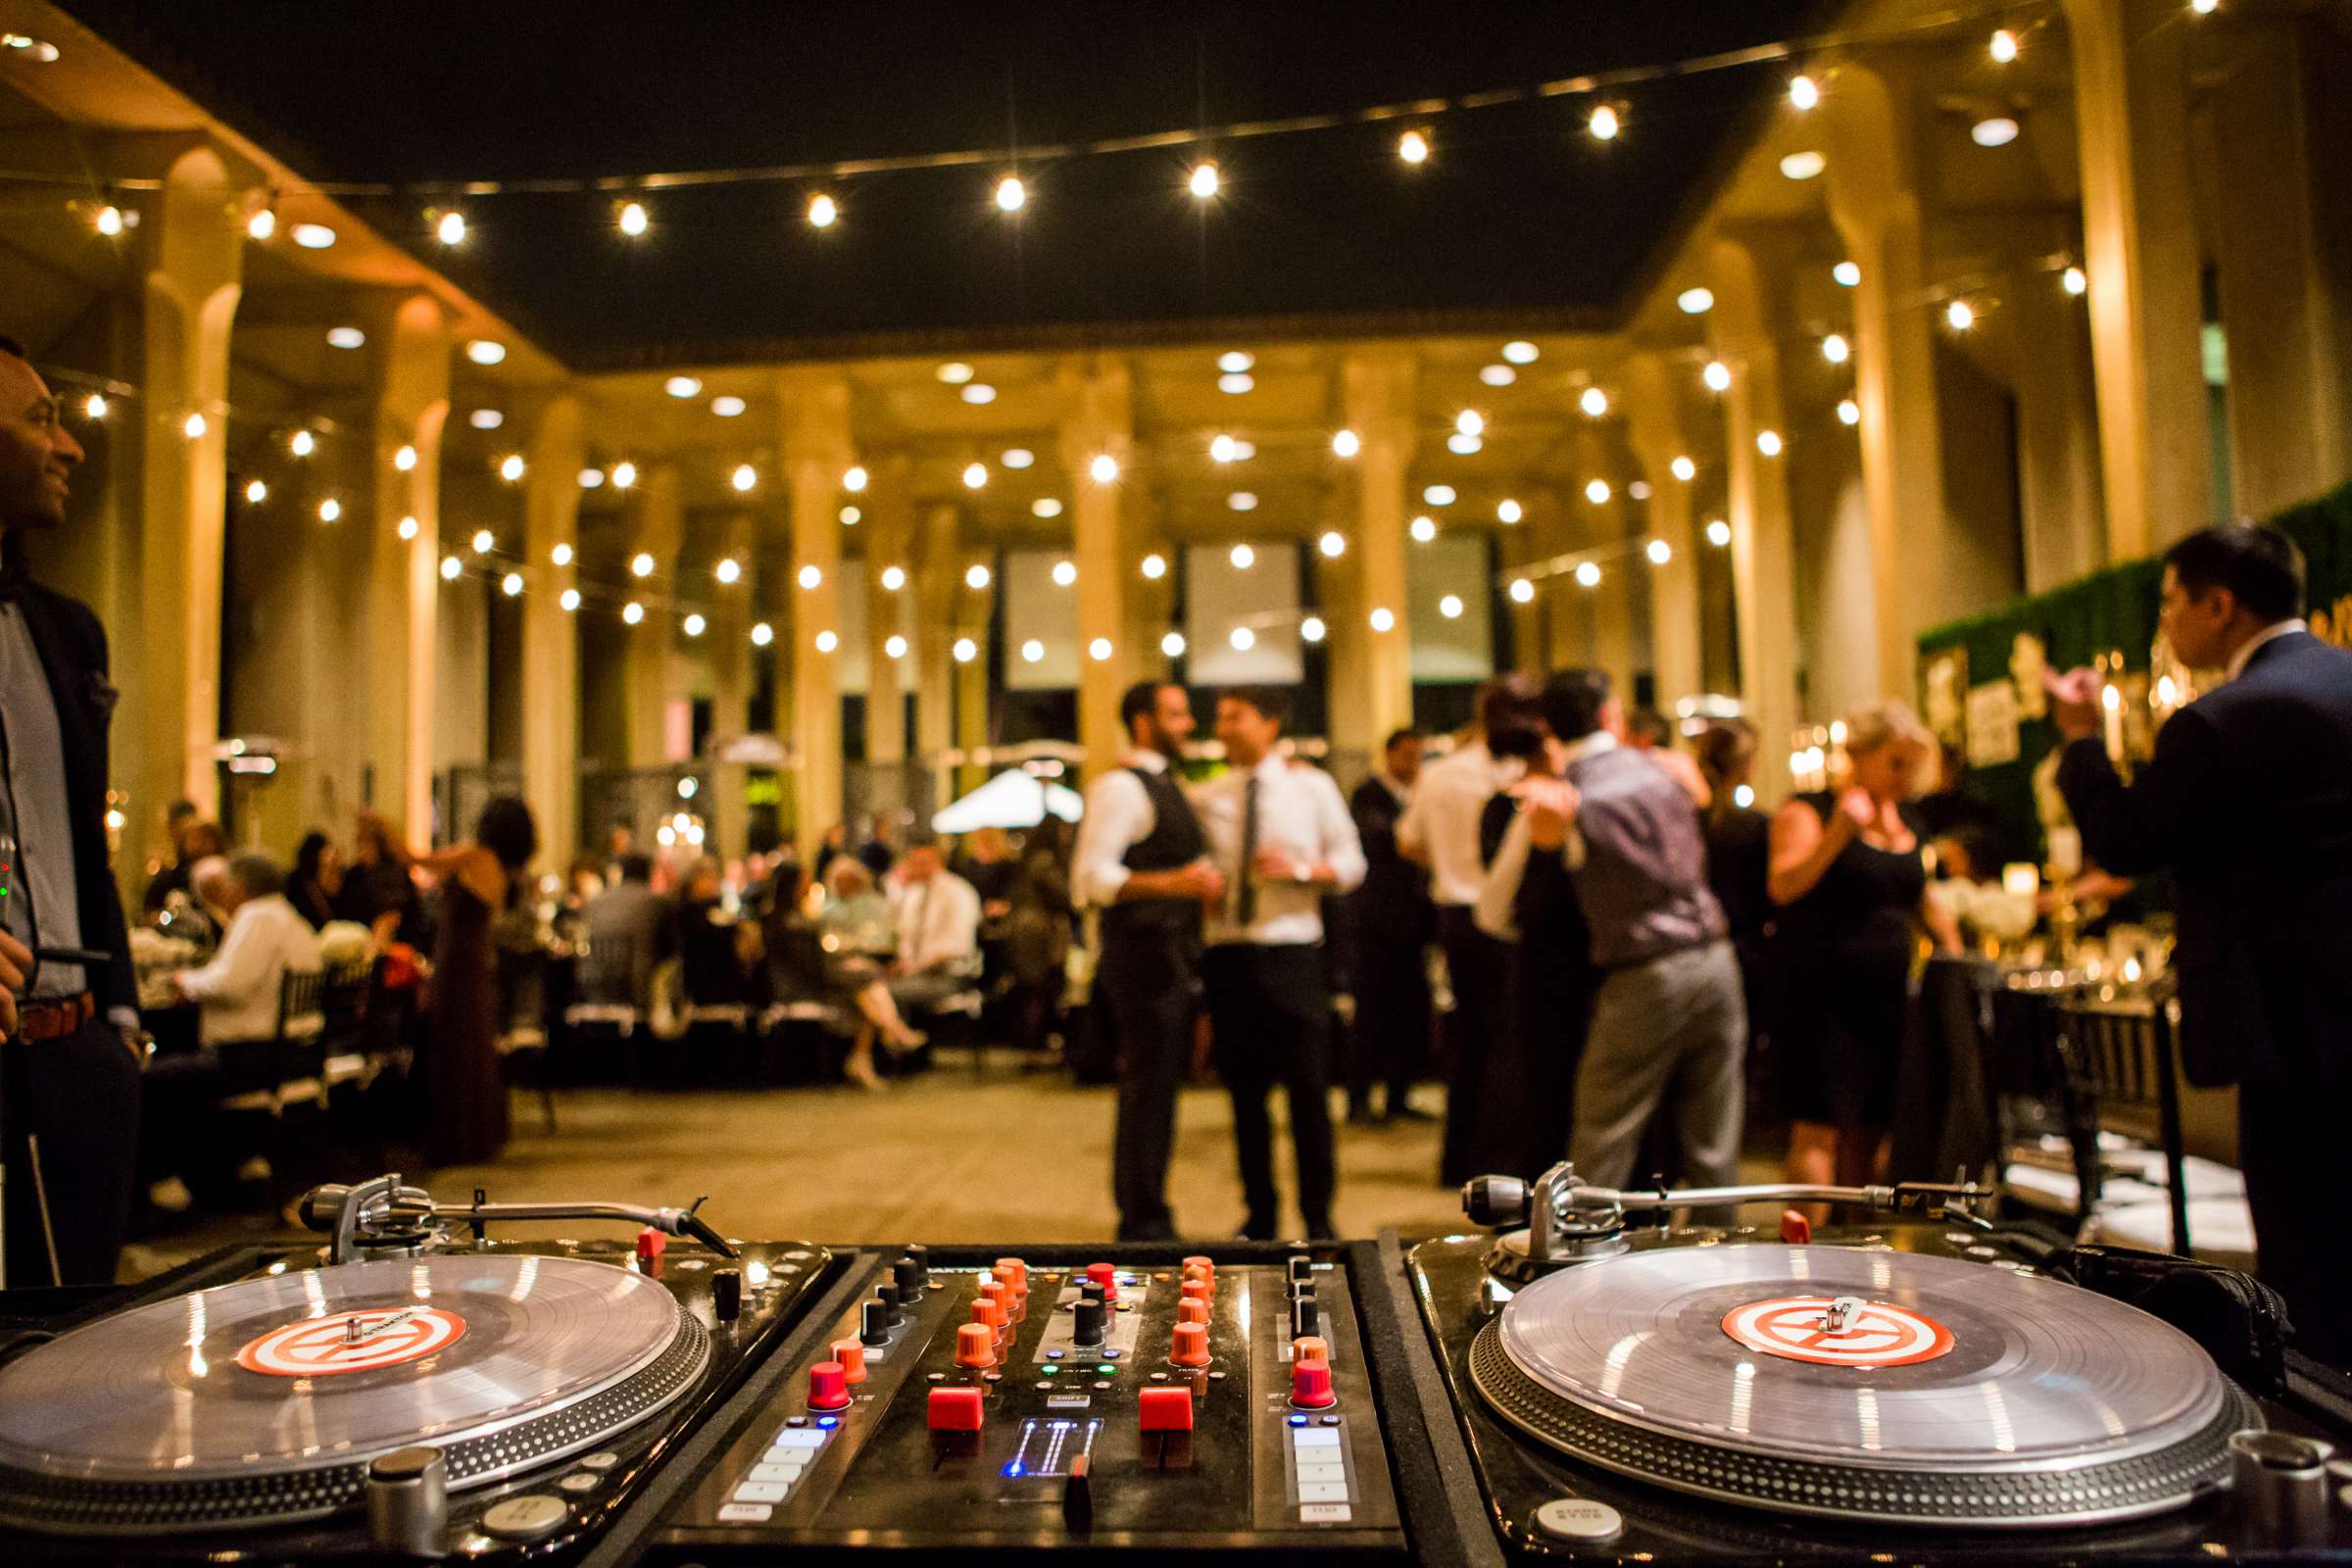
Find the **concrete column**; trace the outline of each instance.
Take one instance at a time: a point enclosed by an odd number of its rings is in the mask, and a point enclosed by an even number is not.
[[[732,584],[713,579],[707,591],[710,602],[709,655],[712,683],[711,741],[720,746],[749,732],[749,703],[755,679],[751,638],[760,518],[751,511],[730,513],[719,527],[718,557],[736,562],[740,574]],[[748,767],[740,762],[721,762],[713,766],[711,814],[719,856],[729,861],[737,860],[749,851]]]
[[[811,863],[824,832],[844,811],[840,676],[836,654],[819,643],[839,638],[840,529],[837,511],[840,478],[852,462],[849,383],[838,371],[797,367],[779,372],[777,384],[790,514],[788,521],[791,550],[793,736],[800,768],[796,840],[804,863]],[[802,586],[806,574],[814,586]]]
[[[1627,363],[1623,395],[1633,448],[1651,492],[1647,505],[1650,536],[1664,541],[1672,554],[1665,564],[1649,566],[1651,660],[1659,709],[1671,714],[1674,703],[1702,690],[1701,631],[1697,586],[1697,538],[1693,527],[1691,484],[1674,476],[1674,461],[1689,456],[1689,434],[1683,417],[1676,375],[1660,355],[1652,352],[1634,355]]]
[[[1801,714],[1796,689],[1797,647],[1794,612],[1794,567],[1786,458],[1764,456],[1757,437],[1785,432],[1777,343],[1764,311],[1753,260],[1742,246],[1719,240],[1714,258],[1716,306],[1710,317],[1716,355],[1732,369],[1732,385],[1724,395],[1727,454],[1728,502],[1742,702],[1758,733],[1764,759],[1755,787],[1767,805],[1787,794],[1791,783],[1785,769],[1768,761],[1782,756]]]
[[[1124,582],[1123,643],[1132,650],[1134,672],[1129,679],[1164,678],[1174,662],[1162,652],[1161,642],[1172,627],[1177,546],[1165,535],[1158,506],[1149,486],[1140,481],[1131,483],[1120,507],[1123,545],[1118,567]],[[1144,577],[1140,565],[1147,555],[1157,553],[1168,566],[1157,580]]]
[[[1634,643],[1632,597],[1646,587],[1642,575],[1650,568],[1637,548],[1630,548],[1624,475],[1617,467],[1603,425],[1590,420],[1576,429],[1573,439],[1577,475],[1574,494],[1564,499],[1573,512],[1582,544],[1597,553],[1602,577],[1594,588],[1577,590],[1585,596],[1592,619],[1594,664],[1608,673],[1613,688],[1629,709],[1634,705],[1635,671],[1640,661]],[[1610,486],[1605,501],[1592,502],[1587,488],[1596,478]]]
[[[2105,555],[2096,401],[2092,385],[2087,326],[2082,301],[2066,294],[2056,279],[2028,278],[2008,299],[1999,323],[2008,341],[2009,380],[2016,398],[2020,488],[2024,514],[2026,588],[2040,593],[2098,569]]]
[[[2352,157],[2352,119],[2334,106],[2352,70],[2352,42],[2317,18],[2301,17],[2244,26],[2228,79],[2205,95],[2212,108],[2202,136],[2214,174],[2213,243],[2228,348],[2230,462],[2234,514],[2261,517],[2316,496],[2352,473],[2352,198],[2343,190],[2344,171]]]
[[[1522,672],[1540,675],[1544,670],[1545,659],[1544,611],[1541,597],[1542,585],[1531,581],[1531,595],[1525,603],[1512,596],[1509,588],[1539,557],[1535,528],[1536,495],[1531,490],[1515,496],[1522,508],[1521,521],[1498,529],[1504,590],[1503,604],[1511,624],[1513,657],[1510,667]]]
[[[1132,471],[1132,377],[1123,360],[1105,355],[1064,365],[1058,372],[1064,412],[1058,438],[1063,468],[1072,481],[1073,559],[1078,572],[1078,739],[1087,754],[1088,774],[1115,766],[1128,742],[1118,718],[1118,698],[1140,670],[1140,654],[1129,634],[1125,606],[1133,564],[1125,552],[1132,530],[1122,522],[1122,494],[1144,480]],[[1101,484],[1090,473],[1091,464],[1105,455],[1120,465],[1118,481]],[[1109,643],[1109,659],[1094,658],[1097,641]]]
[[[684,534],[683,480],[675,463],[665,460],[649,466],[631,500],[630,560],[627,593],[645,610],[643,619],[634,627],[622,625],[619,633],[627,639],[623,682],[628,763],[632,768],[647,768],[681,760],[684,749],[673,746],[672,706],[683,699],[683,683],[674,654],[677,625],[668,585],[673,580]],[[633,561],[639,553],[653,558],[653,576],[641,579],[634,575]]]
[[[1364,612],[1330,626],[1336,654],[1345,638],[1361,639],[1362,685],[1365,695],[1359,733],[1339,733],[1340,708],[1334,707],[1333,748],[1375,756],[1382,737],[1412,720],[1411,644],[1406,589],[1408,487],[1416,441],[1418,360],[1409,348],[1378,348],[1351,353],[1342,367],[1344,415],[1362,445],[1354,462],[1356,492],[1350,543]],[[1373,629],[1370,618],[1385,610],[1393,619],[1386,631]]]
[[[916,749],[924,760],[936,769],[939,756],[956,745],[953,644],[958,632],[956,619],[962,570],[956,507],[943,504],[929,508],[923,519],[917,562],[909,566],[920,633],[914,640],[917,683]]]
[[[555,565],[557,547],[577,550],[578,476],[585,460],[581,403],[575,396],[562,395],[542,410],[531,433],[524,485],[524,574],[527,584],[522,605],[522,741],[524,796],[535,817],[547,863],[563,866],[582,845],[578,818],[580,688],[576,614],[562,609],[561,594],[576,580],[576,565]]]
[[[1342,474],[1325,489],[1322,498],[1323,514],[1316,533],[1338,532],[1348,545],[1336,560],[1317,552],[1313,561],[1318,599],[1326,624],[1327,708],[1329,738],[1334,747],[1379,744],[1370,713],[1370,660],[1373,637],[1367,622],[1370,606],[1364,593],[1362,546],[1356,533],[1353,474]]]
[[[404,824],[416,843],[430,836],[435,741],[439,592],[441,442],[450,405],[450,337],[440,306],[428,294],[404,299],[376,328],[380,344],[369,469],[374,490],[367,605],[369,677],[366,754],[372,780],[372,805]],[[467,831],[469,824],[445,823],[441,837],[454,838]],[[413,539],[401,539],[402,518],[416,519]],[[413,453],[413,466],[404,471],[398,464],[403,448]]]
[[[2186,49],[2193,19],[2172,0],[2064,0],[2071,32],[2088,294],[2111,560],[2142,557],[2208,522],[2213,510],[2201,349],[2201,257],[2195,229],[2188,150]]]
[[[907,571],[915,530],[914,504],[910,486],[910,459],[900,454],[870,466],[871,479],[864,507],[864,587],[867,630],[866,759],[876,768],[896,767],[906,761],[907,747],[902,662],[890,658],[886,644],[899,632],[906,587],[892,591],[883,580],[891,566]]]
[[[185,797],[209,815],[219,812],[218,746],[230,335],[241,293],[243,234],[240,197],[219,156],[199,147],[174,161],[150,214],[154,246],[143,282],[145,384],[141,401],[142,543],[140,568],[148,613],[139,628],[115,627],[117,669],[137,673],[126,685],[138,694],[131,808],[134,819],[154,818],[172,799]]]

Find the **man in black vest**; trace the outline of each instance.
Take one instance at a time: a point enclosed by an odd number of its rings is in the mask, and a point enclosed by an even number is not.
[[[6,1166],[6,1276],[9,1286],[111,1283],[133,1194],[140,1066],[143,1056],[123,915],[109,868],[106,833],[107,729],[115,702],[104,631],[87,607],[25,579],[24,534],[63,525],[72,470],[83,459],[57,400],[16,344],[0,337],[0,850],[6,892],[0,899],[0,1026],[7,1033],[0,1108]],[[35,950],[93,950],[108,956],[103,966],[33,957]]]
[[[1224,880],[1205,860],[1203,835],[1173,769],[1195,725],[1186,691],[1180,684],[1146,681],[1123,694],[1120,710],[1131,751],[1090,785],[1072,869],[1077,899],[1100,911],[1096,994],[1106,1005],[1118,1049],[1119,1073],[1112,1177],[1120,1241],[1172,1240],[1178,1233],[1164,1194],[1174,1135],[1177,1095],[1190,1057],[1203,908],[1223,896]]]
[[[2236,524],[2191,533],[2166,553],[2159,627],[2186,666],[2225,671],[2226,681],[2173,715],[2158,733],[2154,757],[2126,787],[2101,744],[2100,676],[2083,668],[2050,680],[2055,724],[2068,740],[2057,776],[2089,858],[2123,876],[2169,866],[2176,872],[2180,1059],[2186,1078],[2203,1088],[2237,1084],[2240,1160],[2256,1234],[2258,1273],[2286,1298],[2302,1348],[2333,1364],[2352,1364],[2352,1310],[2332,1244],[2346,1091],[2352,1088],[2352,654],[2324,644],[2304,627],[2305,566],[2295,544],[2272,528]]]

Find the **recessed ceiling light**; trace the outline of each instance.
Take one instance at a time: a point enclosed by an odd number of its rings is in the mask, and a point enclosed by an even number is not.
[[[742,416],[746,411],[746,401],[740,397],[731,395],[723,395],[713,398],[709,408],[714,416],[730,418]]]
[[[468,422],[472,428],[479,430],[493,430],[498,428],[504,423],[504,416],[502,412],[494,409],[477,409],[468,416]]]
[[[1478,374],[1482,383],[1491,387],[1500,387],[1513,384],[1517,378],[1517,370],[1505,364],[1492,364],[1481,368]]]
[[[302,223],[294,225],[290,232],[292,238],[297,245],[305,249],[319,250],[330,248],[336,243],[336,231],[330,227],[317,223]]]
[[[1062,514],[1063,505],[1058,499],[1051,497],[1040,497],[1031,504],[1032,515],[1049,519]]]
[[[1524,340],[1514,340],[1504,344],[1500,351],[1503,360],[1513,365],[1525,365],[1533,363],[1539,358],[1539,350],[1534,343]]]
[[[466,358],[475,365],[486,367],[498,365],[504,361],[508,352],[506,346],[494,340],[486,339],[477,339],[469,342],[466,350]]]
[[[1786,177],[1793,181],[1805,181],[1820,175],[1826,168],[1826,157],[1817,150],[1803,150],[1787,155],[1780,162],[1780,170]]]
[[[997,390],[993,385],[975,381],[963,386],[960,395],[965,403],[977,406],[993,403],[997,397]]]
[[[1228,372],[1219,376],[1217,383],[1219,390],[1230,395],[1238,395],[1247,393],[1254,387],[1253,377],[1245,372]]]
[[[1697,315],[1707,313],[1712,307],[1715,298],[1710,290],[1702,286],[1688,288],[1679,294],[1677,300],[1678,307],[1686,314]]]
[[[1993,148],[2003,146],[2017,139],[2020,129],[2017,120],[2007,117],[1990,117],[1975,123],[1971,129],[1972,140],[1981,147]]]
[[[939,380],[949,385],[959,385],[973,380],[974,370],[969,364],[961,362],[947,362],[938,367],[935,373]]]
[[[664,382],[664,392],[673,398],[688,399],[698,396],[702,392],[703,384],[699,378],[689,375],[673,375]]]
[[[342,350],[355,350],[364,346],[367,340],[365,332],[361,328],[346,325],[332,328],[326,333],[326,341],[332,347]]]
[[[1220,371],[1228,373],[1240,373],[1250,371],[1254,366],[1254,355],[1242,351],[1230,351],[1221,355],[1217,362]]]

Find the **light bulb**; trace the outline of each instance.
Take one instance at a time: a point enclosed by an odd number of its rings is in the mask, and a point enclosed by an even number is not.
[[[994,191],[994,200],[1000,210],[1008,214],[1018,211],[1025,205],[1027,194],[1023,181],[1018,176],[1007,174],[999,179]]]
[[[275,233],[276,220],[273,209],[265,207],[252,214],[246,225],[249,237],[258,241],[266,241]]]
[[[768,647],[773,642],[774,634],[772,626],[768,621],[759,621],[751,628],[750,639],[756,647]]]
[[[454,247],[464,243],[467,232],[467,223],[463,214],[453,209],[440,214],[435,224],[435,234],[440,243],[447,247]]]
[[[495,535],[487,528],[476,531],[472,536],[470,542],[472,550],[478,554],[488,554],[495,546]]]
[[[2016,140],[2020,133],[2020,123],[2013,118],[2005,116],[1994,116],[1976,122],[1971,128],[1971,138],[1978,146],[1990,149],[2004,146]]]
[[[1688,456],[1678,456],[1671,463],[1670,471],[1676,480],[1687,483],[1694,479],[1696,471],[1695,462]]]
[[[244,492],[248,504],[259,505],[267,499],[269,492],[266,482],[257,478],[249,483]]]
[[[2013,30],[2004,27],[1995,29],[1989,38],[1988,51],[1991,58],[1996,63],[2007,64],[2015,61],[2019,53],[2018,39]]]
[[[812,644],[819,653],[828,654],[835,652],[839,645],[839,637],[832,629],[824,629],[816,633]]]
[[[975,641],[967,636],[956,640],[953,645],[952,655],[958,663],[971,663],[978,656],[978,647]]]
[[[1696,315],[1703,314],[1712,309],[1714,297],[1710,289],[1701,286],[1689,288],[1681,292],[1677,298],[1678,308],[1686,314]]]
[[[1077,577],[1077,568],[1073,563],[1063,559],[1054,564],[1051,574],[1053,582],[1057,586],[1066,588],[1074,584]]]
[[[321,523],[333,523],[339,520],[342,511],[340,501],[331,497],[321,501],[318,510],[318,514]]]
[[[742,571],[741,564],[734,557],[726,557],[715,563],[714,576],[721,585],[732,585],[740,580]]]
[[[1019,648],[1019,654],[1024,662],[1035,663],[1042,662],[1045,652],[1043,641],[1033,638],[1024,641]]]
[[[440,574],[444,580],[455,581],[463,572],[463,563],[454,555],[444,556],[440,565]]]
[[[1973,326],[1975,319],[1973,308],[1966,301],[1956,299],[1948,303],[1945,314],[1948,324],[1956,331],[1965,331]]]
[[[742,397],[731,395],[723,395],[712,398],[709,410],[714,416],[728,418],[741,416],[746,411],[747,403]]]
[[[975,372],[969,364],[961,362],[946,362],[939,366],[935,371],[937,378],[945,384],[959,385],[971,381]]]
[[[1589,588],[1596,586],[1601,579],[1601,570],[1597,564],[1591,562],[1580,563],[1575,571],[1575,579],[1582,586]]]
[[[1249,512],[1256,509],[1258,498],[1253,492],[1237,491],[1228,495],[1228,509],[1237,512]]]
[[[809,200],[807,211],[807,220],[810,226],[820,229],[832,227],[839,219],[839,207],[829,194],[818,193]]]
[[[1850,359],[1850,344],[1841,334],[1832,333],[1822,338],[1821,353],[1829,363],[1842,365]]]
[[[624,605],[621,616],[625,624],[633,626],[643,621],[645,612],[642,604],[636,601],[630,601]]]
[[[894,564],[884,568],[880,576],[880,584],[887,592],[897,592],[903,589],[906,580],[906,574],[904,568]]]
[[[1452,485],[1435,484],[1425,487],[1422,496],[1425,504],[1435,507],[1443,507],[1452,505],[1457,499],[1457,493]]]
[[[2062,287],[2069,296],[2082,296],[2086,292],[2087,282],[2086,274],[2082,268],[2075,266],[2067,267],[2062,275]]]
[[[839,520],[845,527],[858,525],[862,519],[861,509],[854,505],[846,505],[839,509],[837,515]]]
[[[1059,516],[1064,509],[1063,504],[1059,499],[1053,497],[1040,497],[1031,503],[1031,514],[1039,518],[1048,519]]]
[[[967,568],[964,578],[967,588],[975,591],[987,589],[991,580],[991,572],[986,565],[976,564]]]
[[[1004,451],[1000,457],[1000,464],[1008,469],[1015,470],[1024,470],[1032,466],[1035,461],[1034,453],[1024,448],[1011,448]]]
[[[1854,399],[1842,399],[1838,406],[1837,412],[1840,422],[1848,426],[1858,425],[1861,415],[1859,405]]]
[[[1465,608],[1463,600],[1457,595],[1447,594],[1440,600],[1438,608],[1442,616],[1448,619],[1457,619],[1463,614]]]
[[[976,406],[983,406],[993,403],[998,395],[997,389],[989,383],[975,381],[964,386],[959,395],[966,404]]]
[[[1243,543],[1234,545],[1229,553],[1230,564],[1237,569],[1250,569],[1254,562],[1254,551],[1249,544]]]
[[[1172,630],[1163,635],[1159,645],[1163,655],[1171,659],[1180,657],[1185,653],[1187,645],[1186,640],[1180,632]]]
[[[96,229],[100,234],[111,237],[119,236],[124,231],[125,223],[122,209],[112,204],[101,207],[94,220]]]
[[[1587,416],[1596,418],[1605,415],[1609,407],[1609,401],[1604,391],[1596,386],[1588,386],[1580,396],[1580,408]]]
[[[1522,366],[1533,363],[1539,358],[1539,349],[1533,342],[1525,340],[1513,340],[1503,344],[1500,350],[1501,358],[1511,365]]]
[[[1710,390],[1720,393],[1728,390],[1732,382],[1732,373],[1728,366],[1719,360],[1709,362],[1702,370],[1702,381]]]
[[[1252,629],[1247,626],[1236,626],[1229,635],[1229,644],[1236,652],[1246,652],[1254,647],[1255,635]]]
[[[1230,434],[1220,433],[1212,437],[1209,447],[1209,455],[1213,463],[1228,464],[1236,461],[1237,444]]]
[[[336,231],[327,225],[316,223],[302,223],[294,226],[290,233],[296,245],[306,249],[320,250],[331,248],[336,242]]]
[[[1650,539],[1645,548],[1645,556],[1651,564],[1657,565],[1667,564],[1671,558],[1671,548],[1665,539]]]
[[[568,612],[576,612],[581,602],[581,596],[577,588],[567,587],[560,594],[559,602],[562,609]]]
[[[421,530],[416,518],[412,515],[403,517],[397,527],[396,531],[399,538],[404,541],[414,541]]]
[[[1461,434],[1475,437],[1484,434],[1485,422],[1483,416],[1475,411],[1465,410],[1458,413],[1454,422],[1456,431]]]
[[[1482,368],[1478,373],[1482,384],[1497,388],[1514,384],[1517,378],[1517,370],[1505,364],[1492,364]]]
[[[1423,130],[1406,130],[1400,135],[1397,145],[1397,155],[1406,165],[1417,166],[1426,162],[1430,154],[1430,142]]]
[[[1154,553],[1145,556],[1140,564],[1140,569],[1144,577],[1150,580],[1158,580],[1164,576],[1167,569],[1167,563],[1161,555]]]
[[[573,547],[568,543],[559,543],[551,548],[551,561],[557,567],[568,566],[574,559]]]
[[[1788,95],[1791,106],[1800,111],[1808,111],[1818,106],[1821,96],[1819,86],[1810,75],[1799,74],[1790,78],[1788,88]]]
[[[853,466],[844,472],[841,482],[842,489],[852,493],[858,493],[866,490],[869,480],[868,470],[863,466]]]
[[[905,658],[908,650],[908,642],[903,635],[893,634],[886,639],[884,649],[887,658],[895,661]]]
[[[1595,478],[1588,483],[1585,493],[1588,502],[1594,505],[1604,505],[1611,499],[1612,489],[1604,479]]]
[[[1519,524],[1525,514],[1523,505],[1514,499],[1506,498],[1498,503],[1496,509],[1497,520],[1507,525]]]
[[[1351,429],[1344,428],[1334,433],[1331,440],[1331,449],[1336,456],[1343,459],[1351,459],[1357,456],[1361,449],[1360,437]]]
[[[814,564],[806,564],[799,568],[796,579],[800,588],[804,590],[812,590],[822,585],[823,573],[820,567]]]
[[[1193,196],[1204,200],[1217,196],[1221,183],[1220,174],[1216,164],[1204,161],[1191,171],[1188,180],[1188,186]]]
[[[1098,484],[1107,484],[1115,482],[1119,478],[1120,466],[1115,458],[1106,453],[1095,456],[1091,461],[1089,470],[1091,478]]]
[[[403,472],[413,471],[418,463],[417,454],[414,446],[404,445],[398,449],[394,455],[393,463],[396,470]]]
[[[1705,526],[1705,537],[1711,546],[1721,548],[1729,545],[1732,538],[1732,531],[1728,522],[1722,519],[1712,519]]]
[[[1230,373],[1247,372],[1253,368],[1255,363],[1253,354],[1246,351],[1232,350],[1220,354],[1216,362],[1219,371]]]
[[[1318,548],[1323,558],[1336,560],[1344,556],[1347,548],[1347,541],[1340,532],[1334,530],[1325,532],[1319,537]]]
[[[1113,652],[1113,645],[1108,638],[1096,638],[1090,642],[1088,652],[1093,661],[1100,662],[1109,661]]]
[[[492,339],[476,339],[468,342],[466,351],[467,359],[476,366],[489,367],[503,363],[509,352],[504,344]]]
[[[680,630],[689,638],[702,636],[707,627],[706,617],[699,612],[689,612],[683,619]]]
[[[1315,644],[1322,642],[1327,634],[1327,626],[1323,619],[1316,615],[1307,615],[1301,621],[1299,627],[1299,635],[1304,642]]]
[[[509,482],[518,481],[524,474],[526,470],[524,460],[518,455],[510,455],[502,461],[499,471],[502,478]]]
[[[1385,606],[1371,610],[1368,620],[1371,629],[1377,633],[1385,633],[1393,629],[1395,622],[1394,612]]]
[[[632,575],[640,579],[650,577],[656,566],[655,558],[649,553],[640,552],[633,557],[630,563],[630,568]]]
[[[1413,542],[1425,544],[1432,542],[1437,537],[1438,529],[1433,519],[1426,515],[1419,515],[1411,519],[1408,530]]]
[[[94,420],[106,418],[109,409],[108,400],[101,394],[94,393],[84,400],[83,411],[86,416]]]
[[[1594,109],[1588,121],[1588,130],[1596,139],[1604,142],[1615,139],[1621,128],[1621,119],[1617,110],[1610,105],[1602,104]]]
[[[1535,584],[1528,578],[1517,578],[1510,583],[1508,593],[1511,600],[1515,603],[1523,605],[1532,603],[1536,596]]]
[[[502,578],[502,590],[507,597],[518,597],[524,589],[524,579],[519,572],[510,571]]]
[[[289,451],[295,458],[307,458],[316,451],[316,437],[310,430],[303,429],[293,432],[289,439]]]
[[[983,463],[973,462],[963,469],[961,479],[966,488],[976,490],[986,486],[989,479],[989,470]]]
[[[616,222],[621,233],[632,238],[644,236],[650,226],[648,213],[640,202],[631,201],[622,205],[617,214]]]
[[[1784,442],[1776,430],[1766,429],[1758,432],[1755,438],[1755,444],[1759,453],[1766,458],[1775,458],[1782,453]]]
[[[732,472],[730,481],[734,489],[740,493],[747,493],[755,488],[759,482],[757,470],[747,464],[736,467]]]

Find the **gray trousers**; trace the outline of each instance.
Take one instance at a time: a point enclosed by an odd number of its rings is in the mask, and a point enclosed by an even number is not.
[[[1662,1102],[1670,1102],[1684,1165],[1675,1178],[1695,1185],[1727,1185],[1737,1182],[1742,1126],[1745,1009],[1739,966],[1731,944],[1719,940],[1609,972],[1597,993],[1577,1082],[1570,1154],[1581,1182],[1619,1189],[1629,1181],[1644,1131]]]

